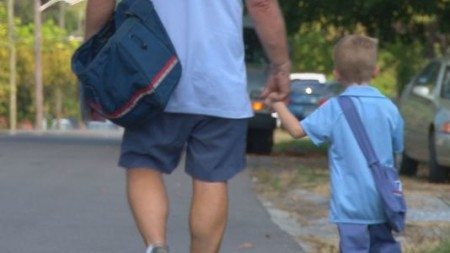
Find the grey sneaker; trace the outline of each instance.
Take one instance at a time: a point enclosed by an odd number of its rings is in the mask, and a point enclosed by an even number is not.
[[[154,247],[151,252],[152,253],[169,253],[169,250],[167,246],[156,246],[158,247]]]

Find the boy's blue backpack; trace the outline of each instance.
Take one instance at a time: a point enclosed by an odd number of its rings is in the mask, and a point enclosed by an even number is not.
[[[372,173],[377,190],[379,192],[383,206],[384,212],[387,218],[387,221],[392,229],[397,232],[403,231],[405,227],[406,204],[402,190],[402,188],[396,168],[383,165],[380,163],[373,149],[372,145],[358,113],[350,97],[346,96],[339,96],[338,101],[343,111],[349,125],[368,163]]]
[[[163,111],[181,76],[181,66],[173,46],[150,0],[124,0],[117,7],[113,17],[100,31],[78,48],[72,58],[72,68],[79,80],[83,101],[90,111],[97,113],[117,124],[126,127],[137,127],[145,120]]]

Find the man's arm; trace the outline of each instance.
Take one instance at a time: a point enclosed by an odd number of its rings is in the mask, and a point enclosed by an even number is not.
[[[93,36],[97,32],[101,29],[101,28],[109,19],[111,17],[115,7],[115,0],[88,0],[86,10],[86,15],[85,38],[86,40]]]
[[[272,108],[276,111],[281,122],[283,126],[293,138],[301,138],[306,136],[306,134],[297,118],[291,113],[284,103],[285,102],[276,102],[272,104]]]
[[[276,101],[280,101],[286,98],[290,91],[289,85],[290,81],[289,78],[291,65],[289,57],[284,20],[277,0],[246,0],[247,9],[254,22],[256,31],[271,63],[271,72],[267,82],[266,87],[262,94],[263,98],[269,97]]]

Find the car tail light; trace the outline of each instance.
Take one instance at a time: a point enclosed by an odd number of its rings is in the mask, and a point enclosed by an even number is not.
[[[442,126],[441,130],[445,133],[446,133],[450,134],[450,122],[445,122]]]
[[[261,101],[253,101],[252,103],[252,107],[254,111],[260,111],[264,109],[265,107],[264,103]]]

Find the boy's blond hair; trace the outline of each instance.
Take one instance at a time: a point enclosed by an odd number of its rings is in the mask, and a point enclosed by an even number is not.
[[[371,80],[376,69],[378,40],[376,39],[361,35],[348,35],[339,40],[339,41],[334,48],[334,60],[335,68],[339,74],[340,78],[343,83],[356,83],[360,84]]]

